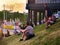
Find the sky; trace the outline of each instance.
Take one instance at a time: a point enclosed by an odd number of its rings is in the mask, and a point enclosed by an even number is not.
[[[27,12],[26,8],[25,10],[27,0],[0,0],[0,11],[4,9],[3,7],[5,7],[5,10],[13,10],[15,12],[19,11],[19,12],[23,13],[21,12]],[[4,5],[6,6],[3,6]]]

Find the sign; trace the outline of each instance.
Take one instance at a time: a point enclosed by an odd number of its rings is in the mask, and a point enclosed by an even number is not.
[[[4,25],[4,28],[7,29],[12,29],[10,30],[14,29],[14,26],[12,25]]]

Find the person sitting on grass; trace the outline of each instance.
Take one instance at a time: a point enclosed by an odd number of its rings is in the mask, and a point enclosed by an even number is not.
[[[31,27],[29,23],[27,23],[27,27],[23,30],[21,30],[22,34],[22,36],[20,40],[20,41],[29,39],[35,36],[34,31],[32,25]]]
[[[53,25],[56,21],[56,17],[54,16],[50,16],[48,19],[46,28],[47,28],[51,25]]]

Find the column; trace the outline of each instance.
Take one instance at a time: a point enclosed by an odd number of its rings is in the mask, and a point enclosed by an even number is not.
[[[45,16],[45,12],[43,10],[43,20]]]
[[[32,10],[30,10],[30,21],[32,24]]]
[[[46,28],[48,28],[48,12],[49,11],[45,10],[45,14],[46,22]]]
[[[28,10],[28,13],[27,22],[30,22],[30,10]]]
[[[34,11],[34,24],[37,25],[37,11]]]
[[[27,22],[32,23],[32,10],[28,10],[28,15]]]
[[[39,12],[39,24],[41,24],[41,12]]]
[[[32,21],[34,21],[34,10],[32,10]]]
[[[48,12],[49,11],[45,10],[45,13],[46,23],[48,19]]]

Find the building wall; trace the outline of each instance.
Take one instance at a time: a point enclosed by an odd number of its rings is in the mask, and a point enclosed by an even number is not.
[[[35,4],[44,3],[60,3],[60,0],[28,0],[29,5],[30,4],[34,4],[35,2]]]
[[[35,3],[35,0],[28,0],[28,3],[31,4]]]
[[[36,5],[37,4],[42,3],[60,3],[60,0],[35,0]]]
[[[27,8],[25,9],[37,10],[44,10],[45,6],[43,5],[47,4],[47,6],[51,9],[60,9],[60,0],[28,0]]]

